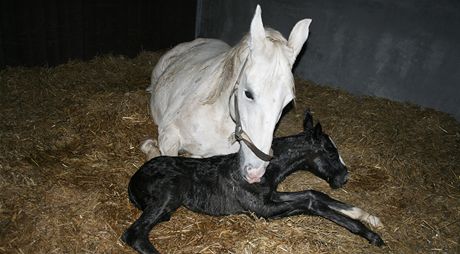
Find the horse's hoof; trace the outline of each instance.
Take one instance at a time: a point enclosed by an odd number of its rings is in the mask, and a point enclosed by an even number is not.
[[[153,139],[148,139],[144,141],[143,141],[140,146],[141,151],[146,155],[146,159],[147,161],[153,159],[151,158],[157,157],[161,155],[160,151],[158,147],[158,141]]]

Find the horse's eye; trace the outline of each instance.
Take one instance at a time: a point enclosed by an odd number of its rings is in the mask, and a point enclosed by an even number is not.
[[[248,99],[253,100],[254,100],[253,94],[249,91],[245,91],[245,95]]]

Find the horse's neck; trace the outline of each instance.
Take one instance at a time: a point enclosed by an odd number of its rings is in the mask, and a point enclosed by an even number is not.
[[[211,95],[207,98],[214,98],[216,99],[211,99],[208,101],[216,106],[224,108],[230,112],[233,116],[234,110],[233,100],[230,100],[231,97],[241,72],[244,72],[243,67],[245,61],[248,56],[249,50],[243,46],[245,42],[241,42],[232,48],[223,55],[223,59],[220,63],[222,66],[219,67],[221,73],[219,75],[218,86],[221,86]]]
[[[213,105],[213,107],[218,107],[225,108],[227,111],[229,104],[229,99],[237,81],[238,76],[247,54],[247,50],[243,47],[241,47],[242,43],[241,41],[239,44],[218,56],[215,60],[207,63],[210,71],[208,74],[211,79],[206,85],[202,85],[199,89],[203,89],[197,93],[204,93],[206,95],[202,101],[203,104]]]

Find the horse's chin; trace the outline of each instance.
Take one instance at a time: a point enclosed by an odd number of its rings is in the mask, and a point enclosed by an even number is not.
[[[257,183],[261,181],[261,177],[257,177],[253,178],[246,176],[244,177],[246,181],[250,184]]]

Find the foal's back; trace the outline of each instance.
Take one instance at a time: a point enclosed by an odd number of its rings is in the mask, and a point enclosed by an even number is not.
[[[207,213],[206,211],[215,206],[219,206],[225,196],[229,197],[226,201],[228,204],[236,195],[227,195],[226,190],[233,189],[231,185],[241,177],[238,172],[238,159],[237,154],[229,154],[231,155],[216,156],[202,159],[182,157],[162,156],[154,158],[144,164],[132,177],[129,184],[129,192],[130,200],[139,208],[143,210],[148,204],[166,198],[176,199],[180,203],[192,210]]]

